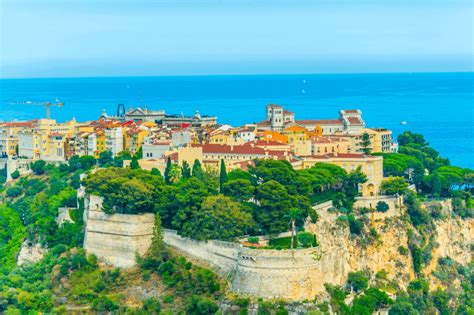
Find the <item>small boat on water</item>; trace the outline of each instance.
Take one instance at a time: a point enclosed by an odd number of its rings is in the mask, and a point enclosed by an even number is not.
[[[409,123],[406,121],[401,121],[400,124],[402,125],[406,125]]]

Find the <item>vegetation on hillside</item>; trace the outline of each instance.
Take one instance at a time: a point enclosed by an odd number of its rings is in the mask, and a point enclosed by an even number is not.
[[[367,242],[378,239],[377,231],[371,229],[363,210],[354,212],[353,205],[358,185],[368,180],[359,169],[349,173],[337,166],[320,163],[308,169],[296,171],[287,161],[259,160],[248,171],[236,170],[227,172],[221,163],[219,173],[203,169],[198,161],[180,166],[170,162],[163,175],[156,169],[149,171],[141,170],[136,157],[124,152],[115,158],[107,151],[97,159],[87,156],[71,158],[67,164],[53,165],[38,160],[31,165],[33,174],[25,176],[14,175],[14,180],[2,188],[0,210],[0,313],[63,313],[73,310],[143,314],[163,313],[212,314],[217,313],[219,303],[228,300],[225,283],[211,271],[196,265],[174,253],[163,243],[162,227],[176,229],[182,235],[199,240],[218,239],[231,241],[239,236],[275,233],[291,230],[295,236],[271,240],[271,248],[311,247],[319,244],[314,235],[303,231],[304,219],[318,220],[310,205],[331,199],[338,214],[337,224],[345,224],[353,237]],[[438,267],[433,273],[437,283],[431,284],[422,269],[432,260],[432,252],[435,247],[435,223],[446,215],[435,205],[426,208],[421,204],[426,198],[451,197],[454,215],[460,218],[471,218],[473,211],[472,188],[473,171],[453,166],[428,145],[422,136],[407,132],[399,136],[400,153],[384,154],[384,174],[391,177],[382,183],[382,192],[391,195],[404,195],[408,233],[408,248],[400,247],[399,251],[411,256],[416,277],[404,291],[381,271],[374,275],[365,270],[350,273],[346,285],[340,287],[326,284],[330,300],[324,304],[317,300],[309,306],[316,312],[328,313],[329,309],[339,314],[369,314],[384,308],[390,308],[389,314],[457,313],[472,314],[472,266],[461,266],[446,256],[438,259]],[[156,220],[152,245],[146,256],[137,258],[139,270],[123,271],[101,265],[93,255],[87,255],[81,247],[84,235],[83,211],[84,201],[77,198],[76,189],[80,186],[82,173],[89,173],[84,182],[87,192],[104,196],[104,211],[111,213],[154,213]],[[285,301],[266,301],[237,297],[228,302],[239,307],[243,315],[251,302],[259,304],[259,314],[286,314]],[[44,258],[36,263],[16,267],[16,258],[24,239],[48,249]],[[141,298],[135,305],[125,304],[132,283],[157,294]],[[59,227],[55,220],[60,207],[71,207],[72,222],[66,222]],[[388,211],[388,204],[380,202],[375,209],[380,212]],[[408,191],[408,184],[415,183],[419,191]],[[131,160],[129,168],[122,168],[123,160]],[[0,182],[6,177],[5,170],[0,170]]]

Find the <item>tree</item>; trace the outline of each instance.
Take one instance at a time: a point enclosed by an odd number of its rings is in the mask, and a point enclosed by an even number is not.
[[[253,196],[255,188],[249,180],[245,179],[237,179],[233,180],[229,180],[223,184],[222,189],[222,193],[227,196],[233,197],[238,201],[242,202],[250,200]]]
[[[351,213],[348,217],[349,227],[351,234],[360,235],[363,229],[364,224],[363,221],[356,219]]]
[[[382,201],[379,201],[376,206],[376,210],[379,212],[385,212],[389,210],[389,206],[386,202]]]
[[[88,155],[84,155],[79,158],[80,168],[84,170],[88,170],[95,166],[96,164],[96,159],[92,156]]]
[[[366,154],[370,154],[372,149],[371,148],[371,143],[369,134],[367,132],[362,135],[362,139],[360,145],[362,149],[362,151]]]
[[[184,224],[190,222],[196,213],[200,211],[202,202],[209,194],[208,187],[200,180],[193,176],[193,177],[186,181],[180,182],[177,187],[177,191],[173,191],[174,195],[175,205],[177,211],[172,220],[172,225],[174,229],[181,230]]]
[[[293,249],[294,245],[294,239],[296,232],[296,226],[295,224],[297,219],[299,219],[300,215],[301,215],[300,210],[296,208],[291,208],[287,215],[285,215],[285,218],[289,219],[291,228],[291,243],[290,248]]]
[[[226,166],[224,161],[225,160],[221,159],[220,168],[220,182],[220,189],[221,193],[222,191],[223,186],[228,179],[227,176]]]
[[[22,241],[26,234],[26,230],[21,221],[19,213],[4,205],[0,205],[0,275],[3,272],[9,272],[16,264],[16,258],[21,246]],[[0,304],[0,310],[1,308],[1,302]]]
[[[181,169],[178,165],[173,163],[171,166],[171,168],[169,171],[168,176],[168,180],[169,184],[173,184],[178,182],[180,180],[181,176]]]
[[[351,272],[348,274],[348,278],[347,283],[351,288],[357,292],[360,292],[364,290],[368,287],[368,280],[369,280],[366,274],[362,271],[359,271],[355,272]]]
[[[416,144],[420,146],[427,146],[428,144],[425,140],[423,135],[415,133],[413,133],[409,131],[404,131],[403,133],[398,136],[397,140],[399,144],[399,146],[404,146],[409,144],[412,143]]]
[[[15,171],[11,173],[11,177],[14,179],[17,179],[20,175],[19,171],[17,170],[15,170]]]
[[[151,170],[151,175],[155,176],[159,176],[161,179],[161,173],[157,168],[153,167]]]
[[[194,162],[192,169],[192,176],[193,176],[199,179],[203,179],[204,176],[201,164],[199,160],[197,158]]]
[[[36,175],[40,175],[44,174],[45,170],[45,168],[46,162],[43,160],[39,160],[34,162],[31,164],[31,169]]]
[[[182,166],[182,178],[187,179],[191,177],[191,170],[187,161],[183,161]]]
[[[274,233],[282,232],[287,230],[287,222],[284,216],[285,216],[292,205],[286,188],[275,180],[271,180],[257,186],[255,194],[255,198],[259,202],[260,206],[255,214],[256,221],[265,232]]]
[[[108,151],[104,151],[100,153],[98,161],[100,166],[103,167],[108,165],[112,163],[113,161],[113,159],[112,152]]]
[[[141,169],[141,168],[136,157],[134,156],[131,161],[130,166],[131,169]]]
[[[200,211],[194,212],[190,221],[184,223],[182,234],[198,240],[219,239],[232,241],[234,237],[246,234],[249,228],[253,227],[253,221],[250,214],[241,210],[239,203],[226,196],[220,195],[208,196],[202,203]]]
[[[167,158],[167,164],[164,173],[164,177],[166,184],[170,185],[168,184],[172,183],[170,181],[170,172],[172,167],[172,163],[170,157]]]
[[[403,177],[390,177],[390,178],[383,180],[381,184],[381,189],[384,194],[388,195],[403,194],[406,192],[408,185],[406,181]]]
[[[407,301],[396,301],[392,306],[389,311],[389,315],[416,315],[420,314],[420,313],[416,311],[412,304]]]
[[[163,238],[161,220],[160,215],[156,212],[155,217],[152,241],[147,257],[147,259],[152,260],[154,265],[157,266],[168,256],[166,247]]]
[[[113,165],[119,167],[123,167],[123,161],[128,160],[133,160],[131,154],[128,150],[124,150],[120,152],[113,158]],[[140,159],[136,155],[134,156],[135,160],[136,160]]]

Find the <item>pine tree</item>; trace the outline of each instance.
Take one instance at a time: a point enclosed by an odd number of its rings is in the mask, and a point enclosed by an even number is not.
[[[192,176],[197,177],[195,178],[203,179],[203,172],[200,161],[197,158],[194,162],[192,170]]]
[[[362,151],[366,154],[370,154],[371,152],[371,150],[370,145],[371,147],[370,137],[368,133],[364,133],[362,137],[362,140],[360,144],[362,148]]]
[[[183,161],[182,166],[182,178],[184,178],[186,179],[191,177],[191,170],[187,161]]]
[[[223,159],[221,159],[220,172],[220,190],[222,193],[222,188],[225,182],[227,181],[228,177],[227,175],[225,163]]]
[[[167,163],[164,174],[165,183],[170,184],[170,172],[172,167],[171,160],[168,156]]]
[[[167,253],[165,244],[163,239],[162,228],[161,216],[157,213],[155,215],[155,219],[151,246],[150,246],[148,258],[160,263],[162,261],[166,258]]]
[[[134,156],[131,161],[130,168],[133,169],[141,169],[141,168],[138,162],[138,159]]]

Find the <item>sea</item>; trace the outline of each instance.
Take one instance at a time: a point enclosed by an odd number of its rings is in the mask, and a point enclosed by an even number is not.
[[[220,123],[236,126],[265,120],[265,105],[270,103],[283,105],[286,109],[295,112],[296,119],[335,119],[340,109],[361,109],[367,127],[382,127],[391,129],[395,137],[405,130],[423,134],[429,143],[444,156],[449,158],[453,165],[474,169],[474,73],[402,73],[380,74],[312,74],[288,75],[193,76],[123,77],[20,79],[0,79],[0,121],[26,120],[44,117],[45,111],[42,106],[27,104],[22,102],[54,102],[59,99],[65,106],[51,108],[52,118],[62,122],[73,117],[80,121],[97,119],[104,109],[109,115],[115,115],[118,103],[127,107],[146,107],[150,109],[162,109],[171,114],[193,115],[197,110],[202,115],[216,115]]]

